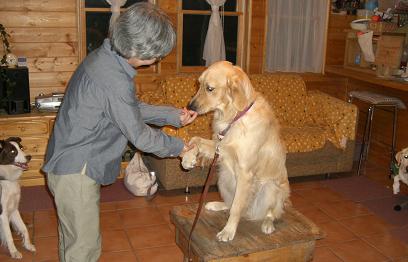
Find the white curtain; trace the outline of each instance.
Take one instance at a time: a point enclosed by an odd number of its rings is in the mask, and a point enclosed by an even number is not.
[[[266,54],[266,71],[303,72],[312,72],[321,73],[323,65],[326,24],[328,17],[327,9],[329,0],[269,0]]]
[[[223,26],[221,22],[219,10],[220,6],[224,5],[226,0],[206,0],[208,4],[210,4],[212,9],[206,37],[204,47],[203,55],[203,59],[206,60],[206,66],[210,65],[217,61],[225,60],[225,47],[223,33]]]
[[[111,6],[111,10],[112,14],[110,20],[110,25],[117,19],[120,14],[120,8],[125,5],[127,0],[106,0]]]

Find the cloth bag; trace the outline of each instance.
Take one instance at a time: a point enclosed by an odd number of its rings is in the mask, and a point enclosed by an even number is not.
[[[132,159],[126,168],[125,173],[124,182],[125,186],[130,192],[136,196],[144,196],[151,197],[157,192],[158,186],[154,172],[150,172],[145,165],[140,154],[136,152]]]

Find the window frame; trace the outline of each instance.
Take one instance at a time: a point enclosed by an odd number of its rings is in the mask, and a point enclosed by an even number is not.
[[[183,10],[182,4],[183,0],[177,0],[177,37],[177,72],[194,72],[206,70],[206,66],[182,66],[183,46],[183,14],[192,15],[211,15],[211,10]],[[246,15],[246,11],[245,0],[237,0],[237,11],[223,11],[224,16],[238,16],[237,41],[237,50],[236,65],[243,67],[245,63],[244,50],[245,38],[248,33],[246,23],[247,18]]]

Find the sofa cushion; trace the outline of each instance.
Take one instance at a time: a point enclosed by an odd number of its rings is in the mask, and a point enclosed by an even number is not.
[[[305,103],[307,94],[305,85],[303,80],[299,75],[287,74],[275,74],[266,73],[262,74],[253,74],[249,76],[252,84],[256,91],[260,92],[270,103],[281,125],[287,126],[300,127],[312,122],[310,117],[307,113]]]
[[[303,127],[281,127],[281,137],[286,147],[287,152],[291,153],[302,152],[308,152],[316,150],[322,148],[325,144],[327,140],[327,130],[321,127],[315,126],[316,127],[310,126]]]

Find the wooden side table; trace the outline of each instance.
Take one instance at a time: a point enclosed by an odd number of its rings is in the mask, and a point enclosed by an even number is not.
[[[312,261],[316,238],[317,239],[323,238],[324,234],[315,224],[294,209],[290,207],[281,219],[275,224],[276,230],[270,235],[266,235],[261,232],[261,227],[262,221],[249,221],[242,219],[239,225],[234,239],[229,242],[220,242],[216,240],[216,235],[224,226],[228,218],[228,212],[221,211],[219,212],[208,211],[203,209],[199,220],[193,233],[191,247],[191,261],[267,261],[271,262],[288,261],[294,262],[301,261]],[[192,205],[175,206],[170,213],[170,217],[176,228],[176,242],[183,252],[186,262],[188,257],[188,237],[198,205],[193,203]]]

